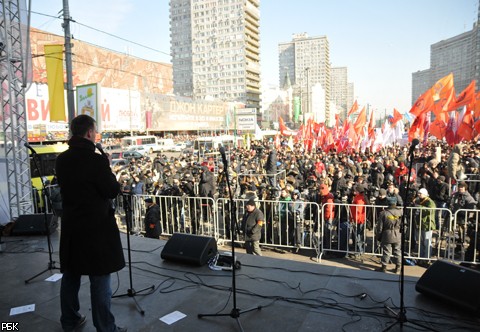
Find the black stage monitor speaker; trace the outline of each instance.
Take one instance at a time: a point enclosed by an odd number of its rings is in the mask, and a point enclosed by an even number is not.
[[[174,233],[165,245],[161,253],[161,258],[167,260],[175,261],[190,264],[201,266],[207,263],[210,259],[216,255],[217,251],[217,244],[214,238],[180,233]]]
[[[472,269],[468,268],[442,260],[439,260],[430,266],[418,281],[415,288],[419,292],[458,306],[475,313],[480,313],[480,272]]]
[[[57,228],[57,224],[53,222],[53,214],[47,214],[47,225],[45,225],[45,215],[42,213],[38,214],[20,215],[15,222],[12,230],[10,234],[15,236],[24,235],[46,235],[48,230],[48,234],[52,234],[55,230]]]

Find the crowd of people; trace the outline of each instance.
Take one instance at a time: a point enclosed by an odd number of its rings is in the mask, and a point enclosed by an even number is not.
[[[406,197],[408,206],[422,206],[431,209],[435,207],[450,209],[453,213],[460,209],[472,209],[479,206],[480,186],[480,144],[469,142],[451,147],[441,141],[429,141],[413,151],[413,159],[411,173],[408,147],[394,146],[384,148],[377,152],[343,152],[315,150],[306,152],[302,144],[295,144],[292,149],[286,138],[277,147],[270,141],[253,141],[249,147],[238,147],[227,151],[228,166],[223,165],[220,156],[211,154],[208,158],[189,153],[169,157],[162,154],[130,161],[128,166],[117,166],[113,169],[124,193],[208,198],[229,197],[225,179],[228,172],[234,198],[265,200],[292,201],[316,202],[324,206],[324,215],[327,226],[323,234],[328,236],[328,224],[333,222],[340,211],[325,203],[354,204],[348,214],[350,219],[344,222],[355,224],[356,242],[360,247],[364,241],[364,227],[372,228],[370,217],[358,205],[373,205],[389,206],[394,199],[396,207],[403,206]],[[448,225],[440,225],[440,213],[428,212],[419,216],[422,226],[418,235],[422,257],[430,257],[432,232]],[[468,218],[460,218],[458,234],[462,246],[468,233]],[[298,245],[297,234],[286,234],[282,238],[291,240],[287,245]],[[208,220],[206,204],[202,204],[201,219]],[[198,220],[191,220],[192,234],[197,233]],[[265,210],[265,227],[270,222],[268,214]],[[409,192],[405,191],[410,177]],[[290,231],[295,227],[287,227]]]

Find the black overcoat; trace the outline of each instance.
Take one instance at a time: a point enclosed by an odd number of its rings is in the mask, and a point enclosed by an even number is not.
[[[67,271],[83,275],[104,275],[121,270],[125,265],[125,261],[119,231],[110,200],[116,198],[120,191],[120,186],[110,168],[108,160],[102,155],[95,153],[95,145],[90,141],[84,138],[74,136],[69,141],[69,149],[58,156],[56,162],[56,173],[61,191],[63,207],[63,215],[61,219],[60,256],[61,272]]]

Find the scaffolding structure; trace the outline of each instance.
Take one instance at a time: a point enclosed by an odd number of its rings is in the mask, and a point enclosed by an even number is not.
[[[1,5],[0,22],[0,77],[2,98],[1,107],[1,112],[4,136],[2,142],[5,154],[6,181],[8,192],[8,206],[11,219],[24,214],[33,213],[32,187],[29,155],[24,143],[27,143],[27,114],[25,104],[26,78],[26,66],[29,48],[28,43],[28,26],[26,22],[26,8],[24,0],[4,0]]]

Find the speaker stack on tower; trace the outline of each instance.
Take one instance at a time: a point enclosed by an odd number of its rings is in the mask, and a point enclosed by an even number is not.
[[[430,266],[418,281],[415,288],[418,292],[457,306],[474,313],[480,314],[480,272],[475,270],[442,260],[438,260]]]
[[[205,264],[217,254],[217,244],[215,238],[209,237],[178,233],[174,233],[165,245],[161,253],[161,258],[165,260],[175,261],[183,263],[201,266]]]

